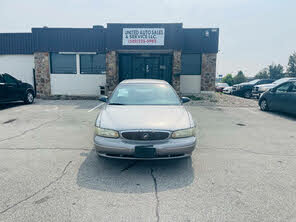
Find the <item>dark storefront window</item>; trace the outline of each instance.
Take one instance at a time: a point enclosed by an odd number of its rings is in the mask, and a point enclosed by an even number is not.
[[[76,66],[76,55],[74,54],[67,54],[51,53],[50,61],[51,63],[51,73],[56,74],[75,74],[77,73]]]
[[[105,54],[81,54],[80,57],[80,74],[105,74],[106,68],[106,59]]]
[[[200,75],[201,73],[201,54],[182,54],[182,74],[185,75]]]

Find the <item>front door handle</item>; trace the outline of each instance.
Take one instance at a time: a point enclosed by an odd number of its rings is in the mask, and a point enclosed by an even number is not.
[[[146,65],[146,73],[150,72],[149,71],[149,65]]]

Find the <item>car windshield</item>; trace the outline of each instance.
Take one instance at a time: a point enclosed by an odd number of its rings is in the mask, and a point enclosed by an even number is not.
[[[274,84],[278,85],[287,81],[291,79],[292,78],[282,78],[280,79],[279,79],[273,82],[273,84]]]
[[[164,84],[122,84],[117,87],[109,100],[109,105],[181,105],[180,101],[177,95],[171,86]]]

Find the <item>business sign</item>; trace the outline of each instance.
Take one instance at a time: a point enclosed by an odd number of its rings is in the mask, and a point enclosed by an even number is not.
[[[164,45],[165,29],[163,28],[123,28],[123,34],[122,45],[131,46],[162,46]]]

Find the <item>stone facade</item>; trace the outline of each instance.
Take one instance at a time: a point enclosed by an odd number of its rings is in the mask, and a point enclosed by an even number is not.
[[[49,53],[47,52],[38,52],[34,53],[35,72],[36,84],[36,89],[37,97],[47,97],[51,95],[50,72],[49,74]]]
[[[116,51],[111,51],[107,53],[106,54],[106,87],[107,95],[110,95],[111,93],[119,83],[118,63],[118,57]]]
[[[215,87],[216,71],[216,60],[217,54],[202,54],[202,61],[201,80],[201,91],[215,91]]]
[[[172,85],[179,95],[180,93],[180,83],[181,65],[181,51],[174,51],[173,53],[173,57],[172,74]]]

